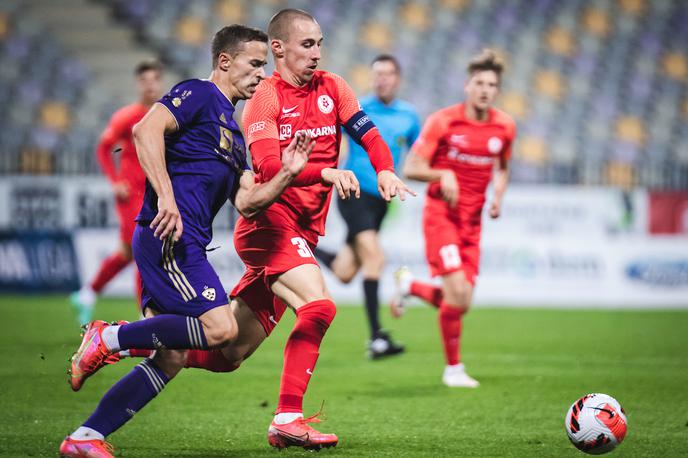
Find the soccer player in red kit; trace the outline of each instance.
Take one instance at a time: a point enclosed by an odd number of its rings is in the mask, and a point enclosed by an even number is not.
[[[146,177],[139,164],[135,147],[133,142],[132,127],[141,120],[151,107],[162,96],[162,66],[156,60],[143,61],[135,67],[135,75],[138,94],[138,101],[122,108],[114,113],[108,125],[102,134],[97,149],[97,157],[103,172],[111,183],[115,199],[116,210],[120,223],[120,248],[104,260],[93,280],[71,295],[71,301],[77,310],[80,324],[85,324],[91,321],[92,312],[98,295],[112,278],[113,278],[133,260],[131,244],[133,234],[136,224],[135,219],[142,206]],[[140,303],[141,286],[140,275],[136,273],[136,292]],[[113,159],[113,150],[119,146],[120,159],[118,168]]]
[[[429,117],[404,166],[405,177],[429,183],[423,217],[426,253],[431,275],[442,277],[442,286],[415,281],[406,267],[396,272],[397,294],[391,303],[393,314],[400,316],[404,297],[410,295],[421,298],[439,309],[439,324],[447,363],[443,376],[443,382],[450,387],[477,387],[480,383],[466,374],[459,352],[462,318],[469,308],[479,268],[481,221],[486,189],[494,173],[494,195],[489,208],[490,217],[497,218],[500,214],[502,199],[508,183],[508,165],[516,132],[515,123],[509,115],[492,107],[500,87],[503,65],[493,51],[485,50],[470,62],[464,88],[466,97],[464,102],[444,108]]]
[[[320,343],[337,311],[312,252],[324,230],[333,186],[342,199],[360,197],[359,183],[351,171],[337,169],[342,127],[365,148],[377,173],[380,195],[388,201],[397,194],[402,199],[410,189],[394,174],[392,155],[375,126],[361,109],[353,91],[341,77],[318,69],[323,38],[320,26],[310,14],[300,10],[288,9],[279,12],[270,21],[268,33],[276,67],[275,73],[260,84],[254,96],[244,108],[243,122],[255,172],[260,181],[269,180],[280,168],[280,153],[298,132],[307,132],[316,142],[306,167],[272,206],[253,219],[240,218],[234,234],[236,250],[248,269],[231,294],[236,300],[236,307],[251,310],[253,323],[249,324],[238,318],[240,335],[253,330],[253,349],[270,333],[288,306],[296,312],[296,323],[286,343],[278,406],[268,433],[269,444],[279,448],[293,445],[314,448],[333,446],[339,441],[336,435],[319,433],[308,424],[318,420],[314,417],[303,419],[302,401],[319,354]]]

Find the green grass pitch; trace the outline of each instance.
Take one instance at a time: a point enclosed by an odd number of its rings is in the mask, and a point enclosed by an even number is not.
[[[445,388],[439,380],[443,366],[435,313],[431,308],[412,308],[401,321],[384,320],[395,337],[407,344],[408,353],[393,359],[372,362],[364,358],[366,327],[361,307],[341,307],[321,349],[321,356],[306,399],[306,413],[314,413],[325,400],[323,431],[337,432],[341,440],[338,448],[321,451],[319,456],[551,456],[555,457],[582,456],[567,440],[562,421],[571,402],[587,392],[604,392],[619,399],[629,418],[629,431],[624,443],[612,453],[616,456],[688,456],[688,312],[506,309],[474,309],[464,321],[463,358],[469,370],[483,385],[475,390]],[[289,312],[276,331],[249,361],[233,374],[215,374],[196,369],[184,371],[152,403],[110,439],[121,457],[196,457],[296,456],[308,453],[296,448],[279,453],[268,446],[265,435],[276,402],[284,341],[294,319]],[[67,358],[79,344],[78,331],[64,296],[0,296],[1,392],[0,456],[56,456],[60,441],[86,418],[106,389],[136,363],[130,360],[103,369],[78,393],[72,393],[66,382]],[[109,320],[136,317],[132,301],[101,300],[95,317]]]

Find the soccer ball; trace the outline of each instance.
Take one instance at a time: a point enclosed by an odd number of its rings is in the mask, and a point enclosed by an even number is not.
[[[596,455],[609,452],[622,442],[627,432],[627,421],[624,410],[618,402],[609,395],[596,393],[586,395],[575,401],[568,410],[565,419],[565,428],[568,436],[573,445],[583,452]]]

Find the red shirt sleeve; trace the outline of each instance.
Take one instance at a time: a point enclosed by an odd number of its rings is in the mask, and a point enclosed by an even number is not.
[[[110,181],[114,183],[118,180],[118,174],[113,159],[113,149],[122,139],[126,138],[127,133],[125,131],[126,125],[124,116],[118,110],[112,117],[106,128],[101,135],[96,151],[98,161],[104,173]]]
[[[267,81],[263,81],[258,87],[254,95],[246,104],[243,111],[242,119],[248,146],[257,141],[265,139],[273,139],[279,143],[279,139],[277,123],[277,119],[279,115],[279,100],[276,90],[273,85]]]
[[[517,128],[515,122],[509,117],[505,123],[506,133],[506,141],[501,153],[502,160],[505,162],[509,161],[512,153],[512,149],[513,145],[516,135]]]
[[[439,145],[440,140],[446,131],[446,117],[441,115],[439,112],[430,116],[423,127],[418,138],[412,147],[412,152],[417,155],[429,161],[432,159]]]
[[[373,166],[377,173],[386,170],[394,171],[394,166],[393,157],[389,148],[382,138],[376,126],[364,134],[361,139],[361,145],[367,153]],[[362,110],[362,109],[354,92],[344,79],[337,75],[331,74],[336,85],[338,97],[337,103],[338,115],[341,124],[345,124],[356,114]]]

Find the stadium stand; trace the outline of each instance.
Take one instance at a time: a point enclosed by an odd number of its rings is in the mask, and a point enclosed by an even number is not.
[[[403,94],[425,115],[460,98],[464,69],[470,56],[487,45],[501,51],[509,65],[500,105],[517,119],[520,133],[512,169],[515,182],[602,184],[678,189],[688,189],[688,42],[688,2],[628,0],[602,2],[591,0],[521,0],[504,3],[465,0],[377,1],[368,0],[332,1],[301,0],[289,2],[289,6],[304,8],[317,16],[325,33],[328,52],[322,67],[345,76],[361,94],[367,89],[367,63],[379,52],[392,52],[400,58],[407,78]],[[92,154],[94,137],[114,105],[103,103],[99,113],[88,113],[89,124],[75,120],[74,114],[83,103],[84,86],[88,80],[89,70],[49,40],[38,39],[40,29],[4,3],[0,10],[0,93],[9,108],[0,116],[13,127],[0,138],[2,153],[0,173],[94,173]],[[91,3],[109,10],[113,18],[130,28],[138,40],[184,76],[203,75],[209,70],[207,46],[213,32],[227,23],[242,22],[263,28],[272,14],[286,3],[274,0],[167,0],[163,9],[153,0],[104,0]],[[46,64],[29,73],[21,70],[38,59]]]

